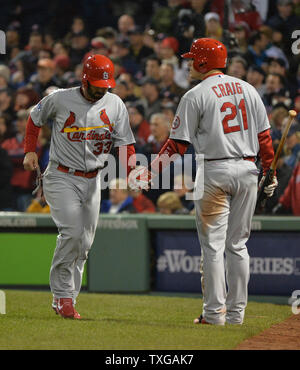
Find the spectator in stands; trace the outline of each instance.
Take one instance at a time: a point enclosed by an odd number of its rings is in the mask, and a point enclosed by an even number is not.
[[[11,121],[11,117],[8,115],[4,113],[0,113],[0,146],[2,142],[11,137],[14,136],[14,128]]]
[[[189,199],[187,199],[187,194],[191,195],[191,193],[193,190],[193,185],[194,185],[191,177],[187,175],[184,175],[180,174],[174,177],[174,192],[178,195],[181,202],[184,207],[185,208],[189,211],[190,211],[194,208],[194,204],[193,200]]]
[[[127,14],[123,14],[123,15],[119,17],[118,22],[118,29],[119,33],[117,37],[118,41],[128,40],[128,31],[133,28],[134,28],[135,24],[135,22],[132,16]]]
[[[126,40],[122,40],[124,41],[117,41],[112,47],[112,53],[110,54],[110,58],[112,59],[117,58],[121,61],[122,65],[126,72],[130,73],[130,74],[134,75],[139,72],[142,68],[134,59],[130,54],[130,45],[128,41]]]
[[[278,104],[277,104],[271,112],[270,118],[271,128],[271,135],[273,143],[279,142],[281,138],[284,122],[289,115],[288,110],[288,108],[282,103]]]
[[[191,7],[192,11],[191,18],[191,22],[187,20],[186,22],[187,24],[185,28],[185,31],[189,31],[187,26],[193,26],[193,35],[188,35],[192,38],[196,38],[205,37],[206,27],[204,19],[204,15],[207,14],[210,8],[210,1],[204,0],[191,0]]]
[[[55,76],[55,66],[56,68],[55,62],[51,59],[43,58],[45,59],[40,59],[37,64],[37,74],[33,76],[30,80],[30,84],[34,90],[38,93],[40,97],[42,97],[44,92],[48,87],[53,86],[59,86],[61,85],[61,81]]]
[[[159,82],[160,78],[160,68],[161,62],[159,58],[155,56],[151,56],[147,58],[145,64],[145,73],[144,80],[151,78]]]
[[[183,97],[182,96],[186,91],[186,90],[180,87],[175,81],[175,69],[173,64],[169,63],[162,63],[160,67],[160,83],[159,85],[160,89],[167,90],[171,93],[179,97]]]
[[[3,149],[7,151],[9,157],[13,164],[13,174],[11,179],[11,183],[13,191],[14,209],[22,212],[26,210],[30,203],[32,198],[31,193],[33,189],[33,178],[34,174],[28,171],[25,171],[23,166],[24,150],[24,139],[27,121],[29,114],[28,110],[20,110],[17,114],[17,118],[16,127],[17,131],[16,136],[5,140],[1,145]]]
[[[291,44],[294,41],[291,37],[293,31],[299,28],[300,20],[293,12],[293,0],[277,0],[277,6],[278,14],[275,15],[268,20],[267,23],[271,28],[281,33],[283,37],[283,41],[284,49],[289,56]]]
[[[139,71],[143,71],[142,70],[142,66],[144,61],[152,54],[153,54],[153,49],[150,48],[145,45],[143,41],[144,37],[144,29],[140,26],[137,25],[132,28],[128,30],[128,34],[130,46],[130,52],[129,54],[139,67]],[[137,71],[133,74],[136,74],[138,71]]]
[[[170,191],[171,192],[166,192],[159,196],[157,203],[158,212],[162,214],[168,215],[175,214],[187,214],[189,213],[187,209],[183,207],[183,206],[178,195],[174,192]]]
[[[253,65],[248,68],[246,76],[246,81],[252,85],[253,86],[254,86],[261,98],[266,92],[266,87],[265,82],[264,84],[266,74],[265,73],[262,68],[255,65]]]
[[[108,57],[109,55],[109,50],[106,41],[103,37],[98,37],[100,36],[93,38],[90,43],[89,51],[85,54],[83,58],[82,63],[84,63],[89,56],[97,54],[104,55]]]
[[[258,31],[254,33],[249,37],[248,46],[248,50],[244,55],[245,60],[247,61],[248,65],[256,65],[264,69],[265,70],[267,66],[267,61],[266,48],[268,44],[268,40],[264,37],[263,37],[261,32]]]
[[[250,30],[248,24],[245,22],[238,22],[233,26],[232,31],[236,40],[239,50],[239,52],[243,54],[247,53],[248,49],[248,39],[250,34]]]
[[[253,5],[253,0],[232,0],[228,10],[229,10],[229,20],[233,19],[234,23],[243,21],[248,24],[251,31],[259,30],[258,29],[262,23],[262,20],[259,13]],[[225,1],[216,1],[217,4],[223,4],[223,8],[224,7]],[[224,8],[223,9],[223,15],[224,13]]]
[[[125,103],[130,101],[130,90],[128,85],[126,81],[123,81],[119,79],[119,80],[116,81],[116,85],[112,90],[112,92],[120,97]]]
[[[236,56],[232,58],[228,66],[227,70],[227,74],[234,77],[244,80],[246,76],[247,70],[247,64],[245,60],[241,57],[240,56]]]
[[[116,178],[110,182],[109,187],[109,200],[102,200],[101,205],[101,213],[108,213],[112,214],[121,213],[134,213],[133,198],[129,194],[127,187],[127,181],[121,178]]]
[[[148,138],[147,146],[147,150],[148,154],[157,154],[165,143],[169,136],[170,130],[170,123],[168,117],[161,113],[156,113],[151,115],[150,122],[150,128],[151,134]]]
[[[206,27],[206,37],[216,39],[222,42],[223,36],[223,30],[222,26],[220,22],[220,18],[218,14],[213,12],[210,12],[206,14],[204,18]]]
[[[54,43],[52,51],[53,51],[54,57],[60,56],[61,55],[69,57],[69,51],[67,46],[64,42],[60,41],[58,41]]]
[[[160,44],[160,46],[161,52],[160,50],[161,59],[162,63],[166,63],[171,64],[175,67],[178,67],[179,61],[179,60],[176,54],[178,53],[179,48],[179,44],[177,39],[173,37],[165,37]]]
[[[129,95],[127,99],[128,101],[133,102],[137,100],[137,97],[141,97],[139,96],[141,95],[140,88],[135,82],[132,75],[131,74],[126,72],[122,72],[119,76],[118,80],[123,81],[125,81],[128,87],[129,91]]]
[[[155,213],[156,209],[154,203],[143,194],[142,191],[130,191],[129,193],[133,200],[132,204],[134,209],[135,213]]]
[[[9,25],[6,30],[6,53],[7,57],[6,61],[8,62],[9,59],[13,59],[17,54],[20,50],[20,23],[16,21],[9,24]]]
[[[0,143],[0,211],[13,211],[13,200],[11,183],[11,179],[13,172],[13,166],[9,156],[5,149],[1,147],[1,140]],[[0,136],[1,134],[1,117],[0,119]]]
[[[114,28],[110,27],[103,27],[105,28],[98,29],[96,32],[96,36],[101,37],[102,37],[106,40],[106,44],[110,54],[111,51],[113,46],[117,40],[117,32]],[[133,25],[129,26],[132,27],[132,26]]]
[[[177,104],[171,103],[173,102],[163,103],[162,101],[161,107],[161,113],[165,115],[169,122],[170,126],[171,126],[174,120],[177,107]],[[164,99],[161,100],[163,101]]]
[[[12,95],[12,91],[7,88],[3,88],[1,89],[0,90],[0,113],[4,113],[10,116],[12,120],[13,118],[14,120],[14,111],[13,107],[14,105],[14,101]]]
[[[298,161],[294,168],[292,176],[289,181],[288,185],[279,200],[279,204],[273,208],[273,214],[284,214],[288,213],[288,214],[292,213],[292,215],[296,216],[300,216],[300,180],[299,182],[300,174],[300,161],[298,158]]]
[[[17,90],[15,97],[15,101],[14,106],[15,113],[21,109],[25,109],[25,110],[34,105],[38,103],[40,99],[40,97],[36,91],[32,88],[28,87],[22,87]]]
[[[81,63],[82,63],[83,59],[85,55],[89,50],[89,39],[88,34],[83,31],[79,31],[81,32],[76,32],[72,34],[71,38],[70,47],[70,51],[69,53],[71,64],[73,67]]]
[[[300,151],[300,124],[298,123],[292,125],[288,133],[286,141],[286,146],[288,154],[288,155],[285,160],[285,163],[293,169],[295,167]]]
[[[153,113],[157,113],[160,112],[160,104],[159,93],[160,93],[158,84],[156,80],[149,78],[151,79],[144,80],[142,85],[141,90],[142,95],[140,100],[143,105],[144,105],[145,109],[145,118],[148,122]]]
[[[38,213],[49,214],[50,212],[50,208],[46,201],[45,197],[46,196],[38,194],[34,200],[33,198],[29,206],[27,207],[26,212],[29,213]]]
[[[293,77],[292,80],[288,74],[286,63],[283,58],[269,58],[268,65],[268,74],[273,73],[278,74],[282,76],[284,80],[284,84],[286,88],[287,88],[289,92],[291,97],[294,97],[297,93],[297,82]]]
[[[7,66],[3,65],[0,65],[0,89],[5,89],[9,87],[10,77],[10,70]]]
[[[67,73],[70,69],[70,59],[68,55],[65,55],[62,54],[55,56],[53,60],[55,64],[55,75],[61,82],[63,87],[64,85],[65,87],[68,77],[68,73]]]
[[[80,16],[75,16],[73,19],[70,30],[65,37],[64,40],[65,43],[70,46],[72,43],[72,39],[74,35],[75,34],[79,34],[81,33],[86,34],[87,32],[85,23],[84,19]]]
[[[286,92],[286,90],[284,84],[284,80],[282,76],[281,75],[272,73],[273,74],[268,74],[266,78],[266,91],[264,95],[263,96],[263,101],[266,107],[268,114],[272,108],[273,107],[278,103],[278,101],[274,102],[273,100],[278,96],[285,96]]]
[[[43,48],[43,37],[41,33],[37,31],[33,31],[30,35],[29,38],[28,47],[27,45],[27,50],[25,53],[25,59],[30,63],[36,66],[38,59],[39,53]]]
[[[156,30],[157,33],[172,34],[175,28],[178,18],[179,11],[182,9],[183,0],[168,0],[166,6],[161,6],[156,9],[153,14],[151,18],[151,22],[150,23],[152,28]]]
[[[143,153],[143,149],[148,140],[151,133],[150,128],[149,122],[145,118],[145,110],[142,104],[134,103],[128,104],[128,109],[130,125],[136,141],[135,147],[137,153]]]

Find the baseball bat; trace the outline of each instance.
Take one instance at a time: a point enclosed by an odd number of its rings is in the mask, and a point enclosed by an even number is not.
[[[278,161],[287,137],[289,131],[294,119],[297,114],[295,110],[290,110],[289,113],[289,119],[283,133],[277,149],[273,160],[271,164],[270,168],[267,173],[265,179],[263,183],[258,190],[257,203],[257,205],[263,204],[261,205],[264,207],[266,200],[266,195],[264,192],[264,188],[272,183],[273,178],[276,170]]]

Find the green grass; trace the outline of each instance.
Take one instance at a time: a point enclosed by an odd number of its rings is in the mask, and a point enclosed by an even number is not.
[[[195,298],[169,297],[142,295],[97,294],[81,293],[76,308],[84,319],[80,320],[64,319],[56,315],[51,308],[51,295],[47,292],[6,290],[6,315],[0,315],[0,349],[75,349],[130,350],[189,350],[212,349],[232,349],[243,340],[256,334],[276,323],[280,322],[292,314],[288,305],[276,305],[268,303],[261,303],[249,302],[246,313],[244,326],[237,326],[227,325],[223,327],[203,325],[197,326],[193,324],[193,319],[200,313],[202,306],[202,300]]]

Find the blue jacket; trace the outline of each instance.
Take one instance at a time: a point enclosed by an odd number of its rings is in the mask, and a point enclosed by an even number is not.
[[[116,213],[130,213],[134,212],[133,202],[133,198],[129,196],[129,197],[126,198],[119,208],[118,212]],[[102,200],[101,202],[100,213],[109,213],[110,207],[111,209],[112,204],[110,200]]]

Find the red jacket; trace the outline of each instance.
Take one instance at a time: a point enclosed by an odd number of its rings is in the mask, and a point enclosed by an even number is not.
[[[11,180],[11,186],[17,187],[28,190],[32,190],[34,186],[34,179],[35,173],[29,171],[25,171],[23,166],[24,152],[24,140],[21,141],[14,137],[13,138],[7,139],[0,145],[4,148],[7,152],[13,165],[13,174]]]
[[[152,201],[142,194],[139,194],[138,197],[134,198],[133,201],[133,205],[137,213],[153,213],[156,211],[155,206]]]
[[[150,128],[150,127],[149,123],[145,120],[143,120],[140,124],[137,131],[137,135],[139,139],[143,141],[144,145],[146,143],[151,133]]]
[[[293,174],[289,182],[287,187],[284,192],[284,194],[280,197],[279,202],[280,203],[287,209],[291,209],[294,216],[300,216],[300,161],[299,161],[293,172]]]

